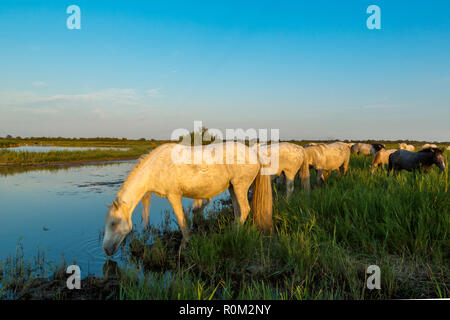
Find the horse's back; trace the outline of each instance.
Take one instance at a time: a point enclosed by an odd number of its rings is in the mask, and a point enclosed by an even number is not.
[[[271,174],[276,175],[280,175],[282,171],[287,172],[296,171],[292,173],[294,174],[299,169],[304,160],[305,156],[305,152],[303,147],[292,143],[286,142],[280,142],[282,143],[266,144],[262,144],[258,145],[258,154],[265,166],[273,166],[272,160],[277,159],[278,162],[278,166],[275,166],[271,173]]]
[[[418,166],[418,164],[417,153],[403,149],[398,149],[398,150],[389,155],[389,164],[395,168],[400,169],[404,169],[409,171],[413,169]]]
[[[382,149],[378,151],[377,154],[380,154],[381,158],[381,162],[384,164],[388,164],[389,160],[389,156],[399,150],[397,149],[391,149],[385,150],[387,149]]]
[[[339,142],[336,142],[326,145],[327,153],[327,161],[330,162],[330,166],[338,168],[339,167],[343,165],[344,163],[349,161],[350,155],[350,151],[349,147],[345,143]]]
[[[313,166],[317,169],[332,170],[336,170],[340,167],[347,162],[350,157],[350,150],[348,146],[344,143],[339,142],[335,142],[330,144],[321,144],[314,146],[309,147],[305,150],[311,160]]]
[[[164,193],[174,192],[190,198],[209,198],[219,194],[227,189],[233,180],[240,180],[247,184],[254,180],[260,168],[257,156],[255,152],[243,144],[236,142],[227,142],[201,146],[192,147],[175,144],[171,144],[154,155],[158,158],[154,161],[154,170],[157,171],[156,177]]]
[[[358,143],[352,147],[352,153],[367,155],[369,155],[372,153],[374,153],[373,146],[370,144],[362,143]]]

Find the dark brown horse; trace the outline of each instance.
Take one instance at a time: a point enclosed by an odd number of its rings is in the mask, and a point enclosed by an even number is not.
[[[400,149],[393,153],[389,157],[389,170],[388,175],[393,169],[395,173],[402,170],[413,171],[421,171],[428,172],[431,168],[433,164],[437,165],[443,172],[445,169],[445,158],[441,149],[435,148],[428,148],[422,150],[418,152],[413,152],[401,149]]]

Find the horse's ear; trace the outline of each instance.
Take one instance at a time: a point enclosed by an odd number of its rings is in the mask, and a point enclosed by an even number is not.
[[[119,209],[120,206],[124,206],[124,205],[126,206],[127,205],[125,201],[119,199],[115,199],[113,202],[113,205],[115,209]]]

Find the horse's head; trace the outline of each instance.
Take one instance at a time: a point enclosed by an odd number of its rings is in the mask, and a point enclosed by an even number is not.
[[[372,143],[372,147],[374,151],[373,153],[375,153],[379,151],[384,148],[386,147],[382,144],[378,143],[374,143],[373,145]]]
[[[125,202],[116,199],[111,206],[108,206],[109,209],[106,215],[105,224],[105,232],[103,242],[103,249],[107,255],[113,255],[116,251],[121,242],[123,241],[127,234],[131,231],[132,227],[131,215],[129,214],[129,210]]]
[[[434,164],[437,165],[443,172],[445,169],[445,162],[444,151],[438,148],[429,147],[419,151],[420,153],[429,154],[430,156],[430,164]]]
[[[443,171],[445,171],[445,162],[444,151],[438,148],[430,148],[434,154],[433,159],[434,164],[435,164]]]

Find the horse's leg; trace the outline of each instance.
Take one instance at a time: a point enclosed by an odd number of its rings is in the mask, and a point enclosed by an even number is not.
[[[327,182],[326,181],[326,177],[328,176],[328,172],[326,170],[322,169],[321,168],[318,172],[318,174],[317,178],[318,184],[323,183]]]
[[[240,210],[240,214],[239,221],[243,224],[244,224],[248,215],[250,210],[250,206],[248,200],[247,193],[249,188],[238,184],[233,186],[236,199],[238,203]]]
[[[211,198],[207,199],[194,199],[194,201],[192,209],[194,213],[194,214],[201,213],[202,213],[204,208],[210,203],[211,199]]]
[[[349,166],[350,158],[350,157],[344,161],[343,168],[343,175],[345,176],[347,174]]]
[[[235,216],[235,221],[239,221],[241,214],[240,207],[235,194],[234,189],[232,185],[228,188],[232,202],[234,212]]]
[[[194,203],[192,208],[193,214],[193,225],[195,225],[197,226],[201,220],[203,216],[203,209],[208,205],[211,200],[212,199],[194,199]]]
[[[316,186],[320,185],[321,179],[320,181],[320,177],[322,173],[322,172],[317,169],[315,169],[316,175],[316,179],[314,180],[316,180],[315,184]]]
[[[372,174],[374,174],[375,170],[378,168],[379,164],[377,164],[373,163],[370,168],[371,175]]]
[[[143,208],[142,217],[144,228],[144,230],[147,226],[148,222],[148,217],[149,209],[151,201],[151,192],[149,192],[145,194],[142,199]]]
[[[388,169],[387,176],[388,176],[392,173],[393,167],[393,165],[390,160],[388,163]]]
[[[182,205],[181,199],[181,195],[170,195],[167,197],[173,208],[178,222],[179,227],[182,233],[183,238],[182,241],[181,246],[183,247],[185,246],[189,239],[189,228],[186,223],[186,220]]]
[[[286,178],[286,196],[287,200],[289,200],[293,192],[294,188],[294,179],[290,179]]]
[[[295,171],[292,175],[292,172],[285,172],[286,184],[286,196],[287,200],[289,200],[294,190],[294,187]]]
[[[203,199],[194,199],[194,201],[192,209],[194,212],[199,211],[202,207],[203,203]]]
[[[277,187],[278,186],[282,184],[284,180],[284,176],[283,171],[279,176],[273,175],[271,177],[271,181],[276,180]]]

